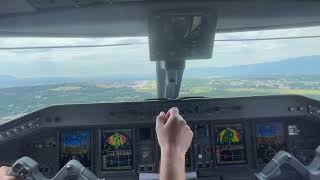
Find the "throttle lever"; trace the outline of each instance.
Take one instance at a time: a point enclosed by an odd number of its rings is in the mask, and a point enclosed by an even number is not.
[[[285,151],[279,151],[273,158],[263,169],[261,172],[255,174],[258,179],[261,180],[269,180],[277,177],[282,174],[281,170],[281,166],[285,165],[286,164],[290,166],[296,170],[298,174],[299,174],[306,180],[319,180],[320,178],[320,146],[318,146],[316,150],[316,155],[312,162],[307,166],[304,166],[302,163],[289,153]]]
[[[12,165],[12,171],[10,172],[9,173],[10,176],[15,176],[28,177],[32,177],[37,180],[47,180],[47,178],[45,178],[39,170],[39,167],[37,162],[32,159],[28,157],[23,157],[19,159]]]
[[[19,159],[12,165],[12,171],[8,174],[11,176],[19,176],[31,178],[33,180],[63,180],[69,177],[72,177],[72,179],[81,180],[101,180],[103,179],[98,179],[95,175],[81,164],[81,163],[76,160],[70,160],[55,176],[51,179],[49,179],[43,176],[38,167],[39,167],[37,162],[32,159],[28,157],[23,157]]]

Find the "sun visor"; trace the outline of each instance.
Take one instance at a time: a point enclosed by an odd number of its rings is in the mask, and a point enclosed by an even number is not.
[[[168,61],[198,59],[210,59],[212,56],[217,19],[217,15],[211,10],[178,10],[174,11],[164,12],[157,13],[149,17],[148,28],[150,59],[152,61]]]

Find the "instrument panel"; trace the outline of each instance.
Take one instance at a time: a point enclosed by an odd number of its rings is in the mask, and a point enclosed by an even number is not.
[[[7,154],[0,157],[0,164],[9,164],[22,156],[28,156],[38,161],[40,171],[48,178],[52,177],[63,166],[71,159],[76,159],[93,172],[99,177],[110,179],[138,179],[141,173],[159,173],[160,150],[154,128],[156,115],[161,111],[165,111],[174,106],[179,107],[181,113],[194,133],[194,137],[189,150],[186,155],[186,171],[196,173],[199,179],[213,179],[217,180],[226,179],[254,179],[253,173],[259,171],[279,150],[285,150],[291,153],[306,165],[314,158],[314,150],[320,143],[320,136],[316,133],[320,126],[319,120],[320,116],[316,113],[319,102],[300,96],[268,96],[264,97],[215,99],[201,99],[123,103],[110,103],[75,105],[65,105],[49,107],[20,118],[16,120],[0,126],[0,154]],[[9,136],[4,134],[25,125],[31,122],[35,125],[30,127],[28,131],[20,131],[22,135]],[[289,170],[285,178],[295,179],[295,172]],[[10,149],[16,149],[16,151],[7,151]]]

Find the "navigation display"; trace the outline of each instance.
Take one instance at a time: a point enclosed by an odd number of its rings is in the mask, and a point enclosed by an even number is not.
[[[244,135],[244,131],[242,125],[243,124],[238,123],[236,124],[221,124],[215,125],[216,153],[217,164],[219,165],[238,164],[243,164],[247,163],[246,151],[245,146]]]
[[[102,137],[101,135],[102,141],[102,170],[119,170],[132,169],[133,167],[133,158],[132,137],[132,130],[130,129],[119,129],[117,130],[102,130]]]
[[[268,122],[264,123],[257,123],[256,126],[256,142],[257,150],[258,162],[261,163],[265,163],[269,162],[278,151],[285,149],[284,130],[282,123],[276,122]]]
[[[72,130],[70,131],[65,131],[61,132],[60,137],[60,167],[63,167],[69,160],[74,159],[79,161],[86,167],[90,167],[91,162],[90,153],[90,131],[88,130]]]

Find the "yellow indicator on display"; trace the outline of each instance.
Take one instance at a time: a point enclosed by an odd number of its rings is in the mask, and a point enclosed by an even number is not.
[[[112,135],[107,138],[107,143],[110,145],[115,147],[116,148],[117,148],[127,143],[128,141],[127,137],[125,137],[125,136],[118,133],[116,133]]]

